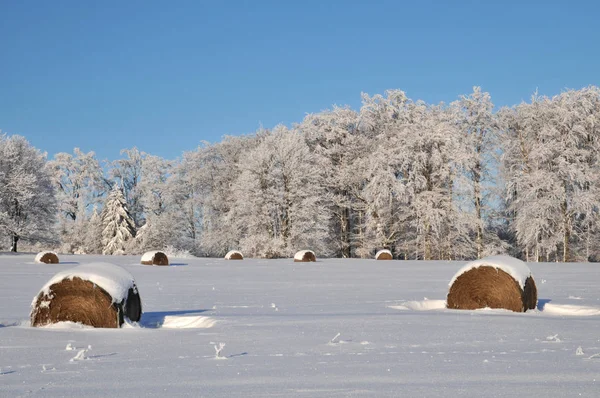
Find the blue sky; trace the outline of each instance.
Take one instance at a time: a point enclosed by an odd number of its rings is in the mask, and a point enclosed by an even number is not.
[[[477,85],[490,93],[496,106],[512,105],[528,100],[536,87],[542,95],[554,95],[565,89],[600,84],[600,29],[597,23],[600,7],[595,1],[465,1],[461,0],[395,1],[312,0],[296,1],[84,1],[0,1],[0,129],[7,134],[21,134],[51,157],[58,152],[72,152],[74,147],[95,151],[100,159],[117,159],[120,149],[134,147],[167,158],[176,158],[184,151],[196,149],[201,140],[219,141],[223,135],[251,134],[258,128],[300,122],[306,114],[318,112],[337,104],[360,108],[360,92],[374,94],[395,88],[404,90],[410,98],[434,102],[451,102]]]

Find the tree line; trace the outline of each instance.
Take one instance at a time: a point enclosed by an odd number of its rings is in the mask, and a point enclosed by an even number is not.
[[[282,125],[241,136],[226,136],[220,143],[204,143],[172,161],[131,148],[123,150],[120,159],[102,164],[92,152],[59,153],[49,160],[21,136],[0,136],[0,230],[6,247],[16,252],[18,241],[52,247],[62,252],[97,254],[131,254],[168,247],[201,256],[221,256],[231,249],[241,250],[246,256],[267,258],[286,257],[301,249],[312,249],[322,257],[371,257],[378,249],[389,248],[397,259],[471,259],[497,253],[508,253],[528,261],[594,261],[599,257],[600,161],[600,88],[592,86],[577,90],[568,90],[552,97],[533,95],[530,101],[495,111],[490,94],[478,88],[449,104],[430,104],[409,99],[402,90],[389,90],[383,95],[362,95],[362,108],[338,107],[308,116],[290,128]]]

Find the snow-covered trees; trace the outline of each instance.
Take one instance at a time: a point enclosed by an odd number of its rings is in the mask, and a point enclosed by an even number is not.
[[[552,98],[533,96],[531,104],[523,103],[515,108],[502,110],[504,159],[503,170],[506,180],[506,194],[510,221],[517,238],[517,242],[526,259],[541,260],[559,259],[566,262],[575,259],[588,259],[591,255],[591,241],[596,233],[600,193],[600,142],[599,138],[600,106],[600,90],[594,86],[576,91],[570,90]]]
[[[48,162],[48,166],[52,173],[52,182],[55,187],[57,199],[60,205],[60,214],[74,222],[75,220],[93,206],[100,203],[103,195],[110,188],[104,177],[102,168],[95,156],[94,152],[83,153],[79,148],[74,148],[74,155],[66,153],[59,153],[55,155],[54,159]]]
[[[323,181],[326,198],[331,204],[329,208],[330,216],[329,236],[335,256],[348,258],[355,255],[358,232],[357,218],[358,210],[357,204],[364,181],[363,173],[359,171],[358,161],[364,156],[367,145],[366,136],[358,130],[359,116],[356,112],[346,107],[334,107],[333,110],[309,115],[297,127],[298,131],[303,135],[311,151],[315,157],[315,167],[320,167],[323,171]]]
[[[240,247],[243,252],[253,256],[268,257],[290,256],[299,249],[309,247],[325,254],[328,250],[327,239],[329,214],[323,185],[322,168],[315,166],[316,158],[298,132],[289,130],[283,126],[278,126],[273,131],[265,134],[256,148],[245,154],[244,164],[240,167],[241,172],[234,185],[234,216],[231,220],[236,226],[240,234]]]
[[[527,260],[599,260],[600,252],[600,90],[596,87],[566,91],[552,98],[535,95],[531,102],[494,112],[491,96],[476,86],[471,93],[448,105],[413,101],[401,90],[390,90],[381,95],[362,95],[362,107],[358,112],[345,106],[309,115],[291,128],[280,126],[243,136],[229,136],[217,143],[205,143],[175,160],[168,160],[133,149],[122,150],[124,158],[107,164],[109,180],[92,153],[57,154],[51,162],[52,178],[59,200],[58,227],[63,251],[91,253],[136,253],[170,246],[199,255],[222,256],[231,249],[241,249],[249,256],[276,257],[290,255],[300,249],[314,249],[319,256],[370,257],[381,248],[391,250],[397,259],[470,259],[508,251]],[[11,198],[14,183],[0,184],[0,195],[2,231],[7,231]],[[124,192],[115,190],[106,198],[112,179],[117,181]],[[18,174],[10,178],[24,178],[18,185],[35,184]],[[103,205],[101,216],[91,207]],[[0,159],[5,170],[8,160]],[[6,172],[0,178],[8,181]]]
[[[473,212],[471,227],[476,231],[474,238],[477,258],[482,258],[486,244],[491,244],[491,239],[483,236],[490,211],[488,205],[494,180],[489,170],[496,169],[494,152],[497,147],[497,124],[496,117],[492,112],[494,107],[489,93],[481,91],[481,87],[473,87],[473,93],[468,96],[462,96],[459,101],[453,103],[453,111],[457,112],[454,116],[461,134],[461,145],[458,149],[462,157],[461,161],[465,174],[472,208]]]
[[[10,239],[10,251],[17,252],[19,240],[33,242],[51,239],[56,215],[56,203],[52,186],[46,163],[45,155],[35,148],[23,137],[16,135],[9,137],[0,134],[0,232]]]
[[[73,155],[66,153],[57,153],[52,160],[48,162],[48,166],[51,171],[52,183],[55,189],[59,206],[58,219],[58,228],[62,244],[61,249],[66,252],[88,252],[83,247],[83,242],[88,230],[89,213],[93,207],[101,204],[105,194],[110,188],[100,164],[96,158],[94,152],[83,153],[79,148],[75,148]]]
[[[115,185],[109,194],[105,204],[101,215],[102,235],[102,246],[103,244],[102,254],[126,254],[127,248],[135,236],[135,224],[129,213],[123,192],[119,186]]]

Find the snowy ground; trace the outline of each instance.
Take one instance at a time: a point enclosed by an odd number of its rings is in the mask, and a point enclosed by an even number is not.
[[[104,397],[108,396],[273,397],[378,397],[531,396],[536,397],[599,396],[600,386],[600,275],[597,264],[530,264],[540,297],[538,310],[522,314],[496,310],[454,311],[443,309],[448,282],[463,263],[326,259],[313,263],[294,263],[291,259],[273,260],[172,259],[173,267],[140,266],[138,256],[60,256],[61,265],[35,264],[33,254],[12,255],[0,255],[0,397],[32,396],[55,397],[69,396]],[[51,276],[61,270],[91,261],[106,261],[122,265],[135,276],[145,310],[140,324],[117,330],[103,330],[64,325],[58,328],[30,328],[28,317],[32,298]],[[225,343],[217,360],[215,348]]]

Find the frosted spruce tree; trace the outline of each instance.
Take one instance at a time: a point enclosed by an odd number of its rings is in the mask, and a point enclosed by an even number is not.
[[[121,187],[131,216],[135,223],[135,226],[138,227],[144,224],[143,214],[143,210],[141,202],[139,185],[142,179],[142,165],[147,154],[139,151],[136,147],[129,149],[123,149],[119,152],[127,157],[111,162],[110,176],[118,181]]]
[[[103,230],[102,231],[102,243],[103,247],[102,254],[107,255],[125,254],[128,244],[135,237],[135,224],[127,208],[125,198],[121,188],[116,184],[109,194],[103,209],[101,216]]]

